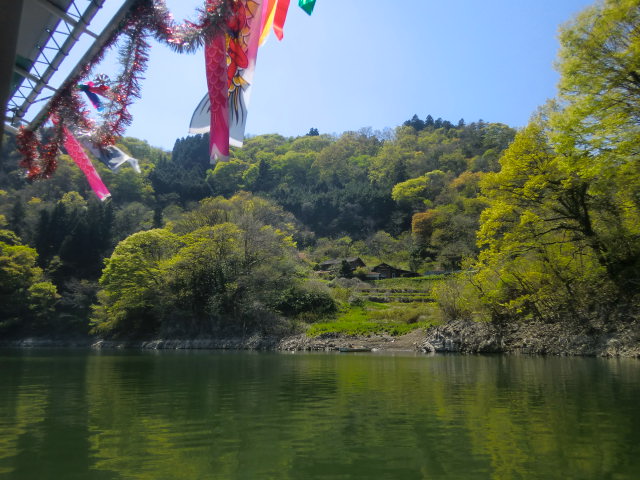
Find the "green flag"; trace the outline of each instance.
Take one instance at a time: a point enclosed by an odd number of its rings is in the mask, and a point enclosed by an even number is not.
[[[309,15],[311,15],[313,11],[315,4],[316,0],[299,0],[298,5]]]

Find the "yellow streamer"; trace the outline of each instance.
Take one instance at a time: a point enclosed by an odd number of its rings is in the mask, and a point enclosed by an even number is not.
[[[266,12],[262,12],[264,13],[266,19],[261,32],[260,31],[259,45],[263,45],[268,37],[272,27],[274,19],[276,9],[276,5],[278,0],[265,0],[269,2],[268,3],[266,8]]]

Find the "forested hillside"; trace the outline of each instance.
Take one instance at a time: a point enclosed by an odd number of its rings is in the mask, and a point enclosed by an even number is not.
[[[333,136],[311,127],[307,135],[290,139],[273,133],[249,138],[242,149],[233,149],[230,160],[210,166],[207,135],[177,139],[172,152],[165,152],[134,138],[123,138],[118,146],[140,160],[142,174],[126,166],[116,173],[97,165],[113,197],[102,204],[93,196],[79,170],[62,154],[55,176],[45,181],[26,183],[12,139],[4,140],[0,173],[0,335],[90,333],[123,337],[211,335],[217,332],[284,331],[331,317],[352,307],[371,313],[352,285],[331,279],[341,276],[367,278],[370,267],[383,263],[412,272],[445,272],[451,275],[421,293],[409,288],[415,298],[435,297],[442,319],[492,320],[501,325],[528,320],[579,325],[590,331],[605,331],[636,319],[640,289],[640,133],[639,8],[636,0],[607,1],[586,11],[561,31],[560,95],[533,115],[530,124],[519,131],[499,123],[452,121],[415,115],[397,128],[380,133],[365,129]],[[340,260],[358,257],[367,265],[351,272]],[[338,259],[337,268],[320,274],[319,262]],[[408,322],[423,321],[426,314],[421,312],[406,316]]]
[[[97,166],[113,197],[103,204],[94,198],[80,173],[65,155],[60,156],[58,170],[50,180],[28,184],[22,178],[10,138],[3,147],[0,208],[4,228],[12,233],[5,243],[29,251],[31,277],[7,279],[6,298],[34,283],[47,284],[48,322],[28,321],[38,309],[35,298],[21,299],[3,322],[4,330],[15,332],[78,329],[88,331],[90,316],[97,331],[141,335],[160,327],[181,333],[206,330],[223,318],[246,325],[249,317],[298,315],[307,309],[329,311],[326,286],[309,284],[314,266],[322,260],[360,256],[370,265],[384,262],[414,270],[458,270],[463,257],[476,255],[475,234],[484,202],[477,197],[481,176],[498,169],[498,158],[513,138],[516,131],[502,124],[451,122],[415,116],[400,127],[382,134],[365,129],[336,136],[321,135],[312,128],[309,135],[294,139],[271,134],[250,138],[242,149],[235,149],[229,161],[212,166],[208,160],[208,136],[178,138],[171,154],[156,149],[137,139],[124,138],[119,146],[141,161],[141,175],[126,166],[116,173]],[[198,248],[219,248],[226,249],[208,260],[214,263],[196,273],[200,261],[187,262]],[[156,286],[158,271],[167,276],[160,290],[147,290],[149,280]],[[182,282],[180,298],[169,298],[166,293],[178,291],[176,282]],[[7,262],[16,263],[17,259],[6,249]],[[177,317],[194,317],[185,327]],[[100,306],[90,309],[97,300],[101,280]],[[284,296],[297,306],[282,304]],[[136,319],[131,326],[122,318]],[[205,231],[209,240],[202,244]]]

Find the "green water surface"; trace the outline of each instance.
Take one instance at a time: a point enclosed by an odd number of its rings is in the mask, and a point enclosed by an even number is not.
[[[429,356],[361,354],[300,354],[228,352],[142,352],[20,351],[0,350],[0,479],[416,479],[640,479],[640,361],[632,360],[503,356]]]

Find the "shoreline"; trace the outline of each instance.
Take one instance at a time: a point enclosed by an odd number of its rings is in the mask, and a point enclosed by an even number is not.
[[[186,349],[280,351],[333,351],[353,345],[381,352],[412,352],[428,354],[443,353],[478,354],[487,353],[570,356],[630,357],[640,358],[640,326],[637,321],[626,324],[611,332],[588,332],[586,327],[567,329],[567,325],[538,323],[534,322],[508,325],[501,328],[493,323],[456,320],[425,330],[417,330],[401,336],[382,335],[362,336],[347,336],[335,334],[326,334],[316,337],[300,334],[281,337],[255,334],[246,337],[234,336],[219,338],[156,339],[140,340],[107,340],[88,337],[58,338],[45,338],[33,337],[0,341],[0,348],[84,348],[98,350],[122,350],[126,349],[159,350],[177,350]]]

